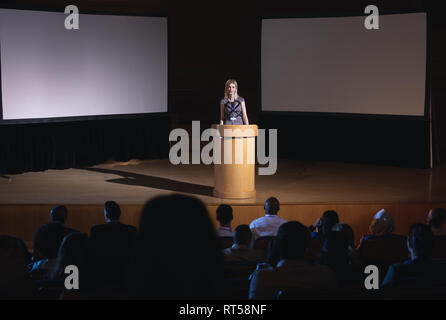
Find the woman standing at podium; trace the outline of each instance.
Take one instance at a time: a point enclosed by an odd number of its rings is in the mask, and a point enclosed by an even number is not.
[[[225,82],[225,94],[223,98],[220,103],[220,125],[249,125],[249,123],[247,115],[245,102],[243,98],[239,96],[237,91],[238,87],[236,80],[230,79]]]

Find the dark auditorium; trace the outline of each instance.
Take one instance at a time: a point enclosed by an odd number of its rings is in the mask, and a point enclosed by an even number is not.
[[[296,308],[290,301],[352,301],[446,300],[446,112],[442,109],[446,102],[446,22],[440,1],[426,0],[403,1],[321,0],[306,1],[104,0],[40,1],[5,0],[0,5],[0,300],[58,301],[63,300],[147,300],[176,319],[222,318],[227,316],[260,318],[277,314],[281,307]]]

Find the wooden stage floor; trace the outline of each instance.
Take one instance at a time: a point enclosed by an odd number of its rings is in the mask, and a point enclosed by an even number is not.
[[[433,207],[446,207],[446,166],[440,166],[433,169],[419,169],[344,163],[314,163],[279,159],[276,174],[271,176],[256,176],[257,198],[242,200],[226,200],[213,197],[213,166],[199,165],[171,165],[167,159],[145,161],[111,162],[85,168],[78,168],[0,176],[0,232],[15,235],[29,242],[38,226],[48,221],[50,208],[56,204],[66,204],[69,210],[67,225],[87,233],[92,225],[103,223],[103,203],[108,200],[117,201],[123,209],[122,221],[137,226],[142,205],[149,199],[158,195],[177,192],[199,197],[206,205],[215,224],[215,208],[221,203],[228,203],[234,206],[234,225],[247,224],[264,214],[263,203],[270,196],[276,196],[282,204],[279,215],[288,220],[297,220],[310,225],[326,210],[330,209],[338,211],[341,220],[352,225],[357,240],[367,232],[371,218],[380,208],[385,208],[394,215],[397,233],[406,234],[411,223],[425,222],[428,210]]]
[[[148,199],[157,195],[178,192],[198,197],[207,204],[218,204],[224,202],[234,204],[261,204],[270,196],[276,196],[282,204],[309,203],[357,203],[446,202],[446,165],[431,169],[419,169],[359,164],[333,163],[313,163],[279,159],[276,174],[271,176],[256,176],[257,198],[242,200],[228,200],[212,197],[213,181],[213,167],[204,165],[171,165],[167,159],[145,161],[133,160],[126,162],[110,162],[90,167],[62,170],[49,170],[42,172],[31,172],[15,175],[0,175],[0,204],[51,204],[55,203],[74,204],[101,204],[111,199],[123,204],[142,204]]]

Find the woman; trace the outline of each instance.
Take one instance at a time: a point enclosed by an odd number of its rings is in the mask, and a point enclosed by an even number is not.
[[[242,97],[238,96],[238,85],[236,81],[232,79],[228,79],[225,84],[225,94],[223,98],[220,103],[220,125],[249,125],[246,109],[245,101]]]

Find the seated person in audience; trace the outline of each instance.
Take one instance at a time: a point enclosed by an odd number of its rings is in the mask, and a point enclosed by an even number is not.
[[[9,237],[10,237],[14,239],[18,242],[23,249],[23,251],[25,254],[25,262],[27,266],[31,263],[33,262],[33,254],[29,252],[28,248],[23,240],[19,238],[11,236],[6,236]]]
[[[64,205],[54,206],[50,213],[51,221],[37,229],[33,238],[34,254],[36,262],[29,265],[29,268],[32,274],[42,273],[46,273],[54,267],[60,246],[65,236],[71,233],[79,231],[64,226],[67,219],[67,209]]]
[[[352,248],[348,233],[340,231],[333,230],[327,237],[324,242],[321,255],[318,263],[330,267],[336,274],[338,282],[343,286],[350,286],[362,283],[361,278],[362,273],[360,269],[353,265],[351,255]]]
[[[335,225],[339,223],[339,218],[337,212],[336,212],[332,210],[327,210],[329,211],[325,211],[321,218],[317,219],[315,223],[311,226],[310,225],[309,230],[312,232],[311,237],[317,239],[324,240]]]
[[[179,194],[173,194],[154,198],[145,204],[141,217],[132,263],[129,270],[129,284],[130,298],[139,299],[179,299],[198,300],[219,299],[226,291],[223,286],[223,256],[220,249],[220,243],[205,206],[199,199]]]
[[[279,200],[274,197],[269,197],[264,204],[265,216],[257,219],[251,222],[250,227],[253,234],[253,240],[254,240],[260,237],[271,236],[276,236],[279,228],[281,225],[287,222],[285,219],[278,217],[278,212],[280,208]]]
[[[446,285],[445,263],[433,262],[432,258],[432,253],[434,238],[431,228],[427,225],[418,223],[411,226],[409,232],[407,239],[407,246],[410,253],[410,259],[402,263],[391,265],[381,286],[386,286],[393,289],[400,287],[406,289],[410,287],[419,288],[428,288],[439,284]],[[424,293],[419,291],[418,294]]]
[[[50,275],[49,280],[55,282],[59,282],[63,284],[66,277],[65,268],[69,265],[74,265],[80,268],[87,247],[88,239],[88,235],[85,233],[76,232],[78,233],[72,233],[66,236],[62,242],[59,251],[55,267]]]
[[[116,293],[122,292],[125,284],[125,275],[130,256],[136,236],[136,227],[120,223],[121,211],[120,207],[115,201],[107,201],[104,206],[104,216],[106,223],[101,225],[96,225],[91,228],[86,257],[86,265],[85,270],[87,281],[86,285],[91,294],[96,294],[103,295],[104,293],[112,295]]]
[[[334,231],[338,231],[342,233],[347,241],[349,247],[349,251],[354,250],[355,246],[355,241],[354,232],[353,228],[349,225],[345,223],[340,223],[338,224],[331,229]]]
[[[430,226],[435,237],[436,236],[446,236],[446,210],[442,208],[434,208],[429,211],[428,219],[428,223]]]
[[[83,274],[81,270],[82,261],[87,246],[88,236],[86,233],[75,232],[69,234],[64,238],[60,247],[55,266],[42,280],[36,281],[36,284],[39,289],[39,298],[43,299],[52,300],[60,299],[64,297],[66,300],[67,294],[78,299],[80,298],[80,290],[68,290],[64,288],[65,280],[68,275],[65,272],[66,267],[72,265],[77,266],[79,273],[79,287],[82,288],[81,279],[83,279]]]
[[[389,212],[384,209],[382,209],[376,213],[369,227],[370,234],[364,236],[361,240],[359,245],[358,250],[360,250],[362,246],[364,241],[371,239],[376,239],[378,238],[383,239],[387,239],[406,238],[402,235],[398,235],[393,233],[395,228],[393,216]]]
[[[217,233],[218,237],[232,237],[233,233],[231,227],[231,223],[233,219],[233,210],[231,206],[226,204],[222,204],[217,208],[216,213],[216,218],[218,222],[219,220],[220,227],[217,229]]]
[[[250,299],[271,299],[278,290],[299,292],[304,297],[310,294],[327,293],[337,288],[338,284],[335,273],[331,269],[326,266],[317,266],[311,265],[303,259],[309,244],[310,238],[310,234],[308,228],[296,221],[291,221],[280,226],[277,236],[276,244],[280,255],[280,260],[276,267],[269,267],[257,270],[254,274],[251,280],[249,296]]]
[[[28,250],[24,248],[22,240],[8,235],[0,235],[0,299],[32,299],[36,297],[37,290],[28,276],[26,268]]]
[[[257,250],[250,247],[251,242],[252,238],[252,233],[248,225],[240,225],[235,229],[233,238],[234,240],[234,244],[231,248],[227,248],[223,250],[225,262],[261,262],[265,260],[265,252],[261,250]]]
[[[351,226],[345,223],[339,223],[332,227],[332,231],[337,231],[342,233],[347,241],[348,245],[348,249],[347,247],[348,253],[350,258],[353,258],[356,253],[355,247],[356,249],[355,243],[354,232]]]

